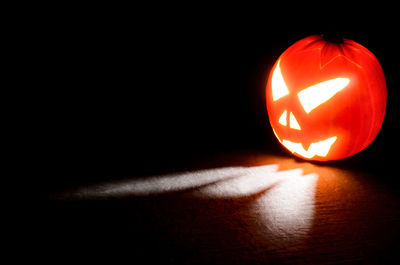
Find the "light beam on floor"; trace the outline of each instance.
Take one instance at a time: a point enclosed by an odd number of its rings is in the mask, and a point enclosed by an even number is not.
[[[249,167],[230,167],[200,170],[175,174],[170,174],[137,179],[110,182],[82,188],[71,194],[77,199],[122,198],[120,197],[159,195],[170,193],[188,192],[193,196],[199,198],[224,199],[249,198],[249,203],[244,206],[249,213],[246,218],[249,231],[253,231],[257,237],[261,236],[272,245],[278,243],[288,247],[305,237],[312,226],[315,208],[315,192],[318,175],[314,173],[305,175],[301,168],[279,171],[277,164]],[[250,196],[258,194],[254,198]]]

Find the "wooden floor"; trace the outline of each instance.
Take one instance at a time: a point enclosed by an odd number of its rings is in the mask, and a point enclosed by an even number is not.
[[[315,164],[265,153],[247,152],[212,157],[195,162],[181,170],[157,175],[122,179],[81,186],[53,194],[45,208],[46,218],[39,218],[41,227],[37,235],[44,239],[43,258],[52,261],[85,261],[89,262],[106,261],[116,264],[123,260],[131,264],[399,264],[400,208],[400,195],[397,185],[391,185],[390,178],[398,177],[398,172],[386,171],[380,176],[379,169],[373,172],[359,168],[350,168],[340,164]]]

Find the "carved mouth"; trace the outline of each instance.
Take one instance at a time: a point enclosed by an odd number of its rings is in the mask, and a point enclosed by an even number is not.
[[[301,143],[297,143],[284,139],[282,139],[281,143],[289,150],[293,153],[296,153],[301,156],[309,159],[315,156],[316,155],[321,157],[325,157],[328,154],[331,147],[338,137],[334,136],[324,140],[310,144],[308,150],[305,150],[302,144]]]

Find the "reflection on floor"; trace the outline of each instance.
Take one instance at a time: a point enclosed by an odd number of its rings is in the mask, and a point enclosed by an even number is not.
[[[400,212],[398,195],[389,192],[372,178],[363,174],[337,168],[296,161],[290,158],[267,155],[254,155],[249,160],[247,156],[240,165],[217,167],[163,175],[108,182],[79,188],[55,195],[53,204],[55,213],[52,224],[64,224],[65,231],[59,237],[74,241],[80,249],[77,238],[84,237],[84,246],[94,245],[100,249],[104,245],[106,250],[115,249],[126,254],[144,258],[147,263],[154,262],[172,264],[289,264],[322,263],[393,262],[398,244]]]

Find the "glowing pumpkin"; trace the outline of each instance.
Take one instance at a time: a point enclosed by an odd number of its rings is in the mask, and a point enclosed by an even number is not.
[[[338,43],[327,41],[321,36],[311,36],[297,42],[287,49],[279,58],[272,69],[266,87],[266,98],[269,120],[273,130],[280,143],[297,156],[307,159],[325,161],[345,158],[361,151],[371,143],[378,133],[382,124],[385,114],[387,93],[384,75],[381,67],[375,56],[363,46],[351,40],[345,39]]]

